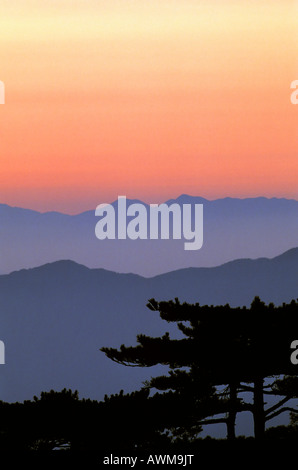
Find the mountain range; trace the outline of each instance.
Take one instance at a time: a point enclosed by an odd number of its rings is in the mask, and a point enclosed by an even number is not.
[[[100,268],[125,273],[133,273],[148,277],[183,268],[194,267],[213,267],[235,259],[248,258],[256,259],[263,256],[271,258],[297,246],[298,220],[298,201],[294,200],[261,197],[243,199],[227,198],[210,201],[200,197],[181,195],[176,199],[168,200],[165,204],[203,204],[203,247],[196,251],[184,251],[184,240],[129,240],[98,240],[95,235],[95,226],[99,219],[95,215],[95,209],[75,215],[69,215],[56,212],[41,213],[32,210],[12,207],[0,203],[0,274],[6,274],[19,269],[35,267],[63,259],[68,259],[91,268]],[[142,201],[127,200],[127,206],[133,203]],[[116,207],[117,201],[112,205]]]
[[[0,339],[5,342],[6,364],[1,366],[1,399],[8,402],[22,401],[49,389],[60,390],[65,387],[79,390],[80,396],[101,400],[105,394],[117,393],[122,389],[127,392],[141,388],[143,380],[167,371],[166,367],[158,366],[147,369],[125,367],[108,360],[99,349],[104,346],[118,347],[122,344],[136,345],[136,335],[140,333],[159,336],[167,331],[179,338],[177,327],[162,321],[157,312],[151,312],[146,306],[148,299],[167,300],[177,297],[182,301],[198,302],[202,305],[220,305],[228,303],[232,306],[249,306],[256,294],[266,303],[273,302],[277,305],[298,298],[298,248],[294,248],[274,258],[244,259],[236,260],[214,267],[181,269],[148,278],[133,274],[121,274],[100,268],[92,269],[68,260],[63,260],[28,269],[24,269],[0,276]]]

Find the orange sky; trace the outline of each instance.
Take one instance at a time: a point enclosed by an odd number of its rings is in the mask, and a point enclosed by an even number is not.
[[[0,78],[6,85],[6,104],[0,106],[0,202],[40,210],[59,210],[72,213],[95,208],[100,202],[109,202],[121,195],[157,202],[186,193],[213,199],[227,196],[242,197],[263,195],[298,199],[297,107],[290,102],[290,83],[298,77],[297,47],[298,15],[297,2],[284,0],[246,0],[240,1],[220,0],[28,0],[0,0]]]

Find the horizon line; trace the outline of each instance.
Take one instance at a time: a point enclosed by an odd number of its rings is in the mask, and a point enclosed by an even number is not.
[[[298,199],[283,197],[278,197],[274,196],[270,197],[265,196],[243,197],[235,197],[227,196],[219,198],[212,199],[208,199],[202,196],[195,196],[185,193],[183,193],[175,198],[171,198],[157,204],[164,204],[173,203],[183,197],[187,197],[195,199],[201,199],[207,202],[213,202],[227,200],[227,199],[234,200],[242,200],[240,201],[249,200],[263,199],[268,200],[280,200],[293,201],[298,202]],[[5,203],[0,203],[0,207],[5,206],[10,208],[15,209],[25,210],[37,213],[42,215],[49,214],[58,214],[72,217],[77,216],[91,212],[95,211],[96,207],[93,209],[89,209],[76,213],[70,213],[64,212],[57,210],[50,210],[42,211],[34,209],[27,207],[16,206]],[[148,206],[151,204],[136,198],[130,198],[125,196],[127,201],[138,202]],[[111,202],[103,202],[103,204],[113,204],[117,202],[117,198]]]

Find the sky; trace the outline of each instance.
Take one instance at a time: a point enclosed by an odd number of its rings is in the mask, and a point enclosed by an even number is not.
[[[184,193],[215,199],[228,196],[244,198],[256,196],[298,198],[297,107],[290,102],[290,83],[298,77],[297,42],[298,36],[298,1],[283,0],[96,0],[0,0],[0,80],[5,83],[5,105],[0,105],[0,203],[44,211],[51,210],[73,213],[95,208],[99,204],[117,199],[118,195],[141,199],[149,203],[161,202]]]

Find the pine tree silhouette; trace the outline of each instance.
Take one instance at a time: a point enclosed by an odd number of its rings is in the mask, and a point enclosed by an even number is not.
[[[168,322],[175,322],[186,338],[180,339],[171,339],[168,333],[161,337],[154,338],[141,334],[137,336],[138,345],[134,347],[121,346],[119,350],[105,347],[100,349],[113,361],[129,366],[149,367],[158,364],[168,365],[170,374],[150,379],[146,385],[163,391],[172,389],[180,396],[188,396],[196,406],[193,411],[193,416],[197,421],[197,427],[206,424],[225,422],[227,427],[227,438],[235,439],[235,422],[237,414],[242,411],[249,411],[253,413],[255,439],[263,439],[265,430],[265,423],[284,411],[289,411],[282,406],[292,398],[298,396],[298,390],[285,390],[286,382],[281,376],[287,374],[293,376],[297,375],[297,368],[290,362],[290,346],[293,340],[293,333],[298,330],[298,303],[294,301],[276,308],[272,303],[266,305],[256,296],[250,307],[232,308],[228,305],[220,306],[201,306],[197,304],[180,303],[178,299],[159,302],[151,298],[147,305],[150,310],[159,312],[161,318]],[[265,410],[264,395],[283,396],[280,402]],[[239,392],[253,394],[253,403],[239,399]],[[226,417],[218,417],[221,413],[226,413]]]

